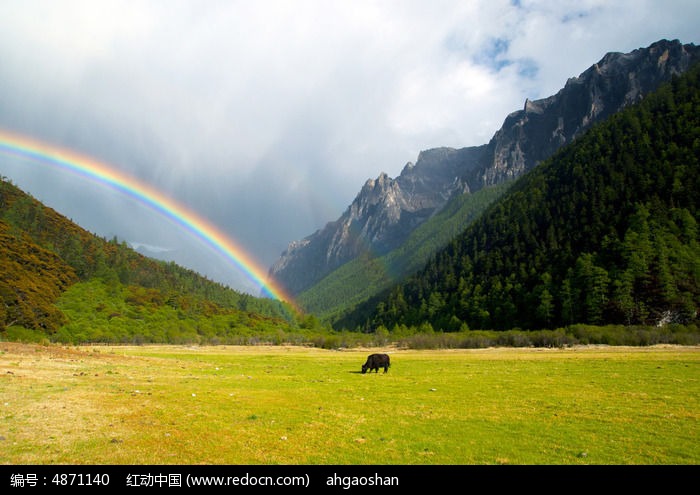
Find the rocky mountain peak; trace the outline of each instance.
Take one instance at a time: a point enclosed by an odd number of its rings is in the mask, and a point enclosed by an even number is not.
[[[578,76],[569,78],[564,87],[556,94],[540,100],[526,100],[523,110],[511,113],[489,143],[478,170],[466,177],[467,182],[473,190],[517,177],[551,155],[556,149],[570,142],[596,122],[606,118],[624,107],[637,102],[663,82],[685,71],[700,58],[700,49],[692,44],[684,45],[677,41],[660,40],[646,48],[637,49],[629,53],[610,52]]]
[[[421,151],[415,163],[407,162],[398,178],[393,179],[383,172],[375,179],[368,179],[355,199],[339,219],[300,241],[292,242],[269,272],[293,294],[301,293],[337,268],[368,250],[375,254],[383,254],[401,245],[415,228],[444,207],[452,195],[473,192],[483,187],[516,178],[550,156],[560,147],[570,142],[595,123],[633,103],[700,59],[700,49],[693,44],[684,45],[677,41],[663,40],[626,54],[610,52],[578,76],[570,78],[559,92],[546,98],[534,100],[526,99],[523,108],[508,115],[502,126],[486,145],[458,149],[441,147]]]

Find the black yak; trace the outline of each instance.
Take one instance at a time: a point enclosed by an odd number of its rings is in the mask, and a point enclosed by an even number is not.
[[[390,366],[390,360],[389,355],[385,354],[372,354],[368,356],[366,363],[362,365],[362,373],[364,374],[368,371],[366,370],[378,372],[379,368],[384,368],[384,372],[385,374]]]

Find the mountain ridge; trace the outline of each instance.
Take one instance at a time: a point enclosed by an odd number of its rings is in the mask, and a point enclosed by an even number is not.
[[[0,341],[8,328],[18,327],[55,337],[57,333],[81,324],[76,322],[92,318],[89,331],[101,332],[92,313],[102,315],[104,328],[115,327],[111,314],[123,316],[123,323],[136,331],[141,327],[145,316],[153,316],[161,309],[179,313],[171,327],[183,327],[185,320],[189,318],[188,324],[214,314],[222,317],[278,320],[293,319],[293,311],[281,302],[241,293],[176,264],[147,257],[114,238],[107,240],[89,232],[21,190],[4,177],[0,178]],[[75,302],[75,293],[79,296],[78,304],[88,304],[70,317],[60,302],[67,297]],[[104,308],[120,299],[124,308],[105,314]],[[109,301],[94,296],[98,292],[104,292]],[[154,312],[140,312],[143,306],[149,306]]]
[[[375,179],[367,180],[355,199],[339,218],[301,240],[293,241],[270,268],[269,274],[295,295],[308,290],[335,270],[366,253],[374,257],[383,255],[400,246],[416,228],[439,212],[455,194],[473,193],[487,186],[499,184],[520,176],[548,157],[560,147],[574,139],[593,124],[637,101],[664,81],[683,72],[700,58],[700,49],[692,44],[682,44],[677,40],[660,40],[645,48],[640,48],[629,53],[609,52],[577,77],[571,77],[560,91],[546,98],[526,101],[522,109],[513,112],[506,117],[502,126],[487,144],[462,148],[439,147],[422,151],[415,163],[407,163],[398,177],[393,179],[383,172]]]
[[[669,327],[676,325],[697,325],[700,305],[700,232],[698,225],[700,174],[700,62],[665,84],[644,99],[600,122],[531,171],[518,178],[504,196],[444,248],[437,252],[421,270],[359,305],[334,322],[334,328],[372,331],[377,329],[420,328],[420,332],[519,328],[525,330],[574,328],[587,325],[620,326],[636,332],[640,326]]]

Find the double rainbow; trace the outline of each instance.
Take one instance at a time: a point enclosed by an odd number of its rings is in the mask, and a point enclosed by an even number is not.
[[[293,299],[273,280],[268,277],[265,270],[249,255],[231,239],[215,226],[194,212],[179,204],[151,186],[117,170],[105,163],[81,154],[7,131],[0,130],[0,153],[23,158],[57,167],[82,176],[118,191],[134,199],[161,214],[200,239],[239,269],[269,297],[294,304]]]

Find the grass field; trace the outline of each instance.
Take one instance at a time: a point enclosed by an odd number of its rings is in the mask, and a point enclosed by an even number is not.
[[[60,347],[0,342],[0,464],[265,464],[423,465],[548,464],[699,464],[700,458],[700,347],[587,347],[564,349],[495,348],[478,350],[434,351],[387,350],[393,363],[388,374],[360,374],[360,368],[370,350],[335,351],[301,347],[165,346],[106,347]]]

